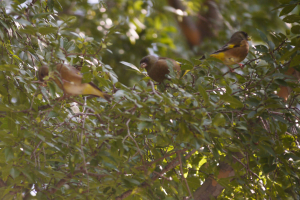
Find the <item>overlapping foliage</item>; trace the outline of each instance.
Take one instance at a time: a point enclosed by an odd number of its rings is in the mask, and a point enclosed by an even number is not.
[[[299,122],[300,111],[297,106],[299,102],[299,82],[294,78],[284,74],[290,66],[299,69],[299,14],[291,14],[299,1],[282,0],[270,17],[279,9],[284,21],[290,25],[286,32],[278,31],[281,27],[271,24],[268,31],[256,29],[255,25],[262,17],[259,13],[264,13],[264,5],[254,1],[246,5],[249,11],[244,17],[252,16],[251,27],[247,26],[250,22],[243,25],[249,34],[261,39],[262,43],[253,48],[244,69],[231,74],[220,69],[223,65],[212,59],[201,61],[180,41],[173,40],[171,36],[180,37],[173,20],[170,26],[165,26],[174,15],[158,12],[162,7],[162,1],[110,1],[106,3],[92,4],[83,2],[49,1],[13,2],[10,9],[2,3],[0,19],[1,54],[0,73],[0,199],[7,199],[119,199],[181,199],[192,195],[210,175],[216,179],[220,161],[228,161],[235,170],[235,177],[217,180],[225,189],[219,198],[228,199],[299,198]],[[80,67],[86,82],[92,81],[103,90],[114,95],[111,103],[99,98],[73,97],[63,98],[63,93],[50,79],[45,86],[37,80],[37,70],[42,65],[50,65],[55,71],[55,63],[67,63]],[[180,80],[170,73],[171,80],[162,85],[155,85],[135,67],[137,61],[146,54],[146,48],[155,40],[150,50],[156,50],[164,56],[171,55],[182,63],[183,74]],[[290,86],[293,91],[286,103],[274,93],[280,86]],[[243,3],[237,0],[230,13],[238,13],[236,6]],[[225,21],[230,24],[232,18],[224,13]],[[151,19],[149,12],[154,8],[158,10]],[[196,7],[187,4],[191,15]],[[243,154],[242,158],[235,157],[233,152]],[[227,38],[226,34],[220,34],[220,39]],[[182,54],[186,60],[175,55]]]

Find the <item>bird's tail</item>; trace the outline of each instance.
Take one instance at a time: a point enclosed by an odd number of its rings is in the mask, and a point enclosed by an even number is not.
[[[198,60],[202,60],[206,59],[205,55],[204,55]]]
[[[110,100],[112,96],[106,93],[101,91],[95,84],[91,83],[89,83],[84,89],[83,94],[88,95],[93,95],[101,97],[107,100],[107,101],[111,101]]]

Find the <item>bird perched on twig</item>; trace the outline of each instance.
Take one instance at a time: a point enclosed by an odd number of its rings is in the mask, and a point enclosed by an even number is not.
[[[230,66],[238,63],[244,60],[246,57],[249,51],[249,46],[248,41],[251,40],[251,39],[246,32],[242,31],[238,31],[233,34],[230,39],[228,43],[227,43],[222,47],[218,50],[214,52],[210,55],[210,57],[214,57],[220,60],[226,65],[227,65],[231,72],[233,72],[233,70]],[[243,64],[239,64],[241,68],[243,68]]]
[[[172,65],[175,72],[179,75],[181,71],[179,63],[172,59],[163,57],[158,57],[154,55],[149,55],[142,58],[142,60],[140,62],[140,67],[146,69],[148,74],[150,78],[157,82],[161,82],[167,78],[165,74],[169,74],[169,70],[167,66]]]
[[[55,82],[66,94],[73,95],[93,95],[101,97],[109,101],[111,97],[112,96],[103,92],[93,83],[92,82],[88,83],[82,83],[82,75],[79,70],[78,70],[72,66],[68,65],[61,64],[57,64],[56,66],[56,70],[54,72],[54,76],[50,76],[50,78],[53,78]],[[45,81],[44,78],[49,75],[49,67],[47,66],[41,66],[39,69],[39,80],[41,81]]]

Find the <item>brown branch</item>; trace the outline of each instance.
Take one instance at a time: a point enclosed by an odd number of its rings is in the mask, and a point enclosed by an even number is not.
[[[24,12],[28,14],[29,10],[29,8],[33,6],[38,0],[32,0],[32,1],[24,11]],[[21,15],[16,19],[20,19],[22,16]]]
[[[181,163],[179,161],[178,159],[174,159],[173,161],[166,165],[164,169],[161,171],[157,173],[152,173],[155,174],[151,179],[153,181],[157,180],[160,177],[165,173],[169,171]],[[121,200],[131,195],[133,190],[129,190],[120,195],[121,196],[116,197],[116,200]],[[185,159],[187,159],[191,156],[196,152],[196,149],[194,149],[185,156]],[[148,186],[148,182],[146,181],[141,184],[140,188],[144,188]],[[137,192],[137,188],[135,191]]]
[[[188,199],[192,198],[192,194],[187,181],[185,177],[184,178],[184,174],[182,164],[180,153],[176,154],[178,155],[178,159],[180,164],[180,168],[181,176],[185,183],[189,193],[189,197],[186,199]]]
[[[236,157],[233,155],[232,156],[233,158],[241,164],[243,165],[246,170],[250,172],[255,176],[258,178],[259,178],[259,176],[251,170],[248,168],[250,167],[248,167],[243,163]]]
[[[5,182],[0,178],[0,187],[6,187],[7,186]]]
[[[151,86],[152,90],[153,93],[159,97],[160,97],[161,94],[155,90],[154,85],[154,83],[150,80],[149,82]]]
[[[146,163],[146,167],[149,167],[153,164],[160,161],[164,160],[164,159],[173,155],[177,153],[179,153],[183,152],[187,150],[187,148],[185,148],[181,150],[178,150],[169,154],[164,155],[164,156],[157,159],[147,164]],[[140,169],[138,168],[144,168],[144,166],[140,166],[136,168]]]
[[[68,180],[69,180],[75,175],[79,173],[84,173],[87,171],[84,169],[82,170],[76,170],[72,173],[70,173],[66,175],[66,178],[61,179],[55,186],[54,188],[50,188],[49,193],[52,194],[53,194],[60,188],[65,184],[66,184]],[[106,176],[108,175],[98,174],[90,173],[89,171],[88,175],[95,177],[99,180],[101,178]]]
[[[212,175],[208,177],[207,177],[203,184],[194,192],[194,199],[201,200],[210,200],[213,196],[213,198],[217,198],[221,193],[223,191],[224,187],[222,186],[216,181]],[[229,162],[227,160],[231,157],[227,156],[225,158],[226,162],[222,161],[219,164],[219,173],[217,177],[218,179],[231,177],[235,175],[234,170],[227,162]],[[235,155],[239,158],[244,156],[240,153],[235,153]],[[235,160],[236,161],[231,161],[234,163],[237,161]]]

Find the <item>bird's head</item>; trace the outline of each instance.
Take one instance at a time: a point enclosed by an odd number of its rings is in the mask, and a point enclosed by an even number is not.
[[[49,72],[49,68],[46,66],[41,66],[39,69],[39,73],[38,76],[39,74],[39,79],[40,81],[44,81],[44,79],[47,75],[48,77]]]
[[[241,40],[245,40],[250,41],[251,39],[250,35],[249,37],[248,34],[246,32],[242,31],[237,31],[239,32],[235,32],[232,36],[231,39],[237,38]]]
[[[146,68],[146,70],[150,69],[151,65],[152,66],[157,62],[158,58],[157,56],[153,55],[148,55],[141,59],[140,63],[140,67],[142,68]]]

